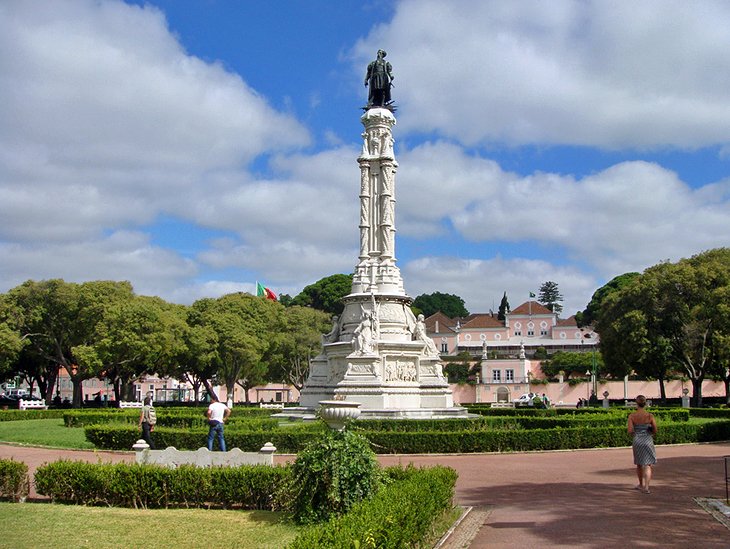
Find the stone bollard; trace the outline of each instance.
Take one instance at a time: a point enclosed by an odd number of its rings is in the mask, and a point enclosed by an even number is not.
[[[274,452],[276,452],[276,449],[271,442],[268,442],[264,444],[264,445],[259,451],[260,454],[267,455],[273,455]]]
[[[138,439],[137,441],[132,447],[135,451],[140,452],[144,450],[146,450],[150,448],[146,441],[142,439]]]

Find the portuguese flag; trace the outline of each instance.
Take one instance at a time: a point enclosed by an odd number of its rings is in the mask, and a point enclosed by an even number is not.
[[[277,296],[273,291],[266,287],[265,287],[258,282],[256,282],[256,292],[258,297],[264,297],[271,300],[275,301],[277,300]]]

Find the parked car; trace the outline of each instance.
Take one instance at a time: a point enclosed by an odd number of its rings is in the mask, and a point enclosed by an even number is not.
[[[28,393],[26,389],[11,389],[6,392],[5,397],[9,399],[15,400],[24,399],[28,399],[29,397]]]
[[[540,396],[536,393],[531,392],[522,395],[518,398],[513,400],[514,406],[534,406],[533,398]]]

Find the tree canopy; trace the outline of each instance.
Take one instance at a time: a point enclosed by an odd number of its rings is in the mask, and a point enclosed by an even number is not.
[[[619,290],[641,275],[637,272],[629,272],[615,277],[594,292],[591,299],[586,308],[582,313],[581,320],[581,325],[591,325],[597,320],[603,303],[607,296]]]
[[[560,292],[557,283],[552,281],[546,281],[540,286],[537,301],[556,314],[560,314],[563,309],[562,302],[564,298]]]
[[[413,303],[414,307],[416,307],[427,317],[439,311],[451,318],[464,317],[469,315],[468,311],[465,307],[465,303],[463,299],[457,295],[438,292],[428,294],[422,294],[416,297]]]
[[[352,274],[333,274],[305,287],[300,293],[289,302],[289,306],[296,306],[311,307],[332,314],[341,314],[344,308],[342,298],[351,293],[353,276]]]
[[[506,315],[511,311],[509,302],[507,296],[506,291],[505,291],[500,303],[498,311],[498,320],[502,321],[506,321]]]
[[[331,325],[331,319],[329,314],[309,307],[293,306],[285,309],[282,329],[274,336],[265,358],[269,366],[268,379],[286,382],[301,390],[308,376],[310,360],[321,350],[322,334],[328,330]]]
[[[662,379],[670,371],[680,369],[692,382],[695,405],[702,406],[702,381],[717,368],[723,359],[725,338],[730,334],[730,248],[721,248],[702,253],[675,263],[661,263],[648,269],[629,284],[610,294],[603,300],[596,328],[601,337],[601,350],[608,368],[613,371],[627,373],[633,369],[637,373]]]

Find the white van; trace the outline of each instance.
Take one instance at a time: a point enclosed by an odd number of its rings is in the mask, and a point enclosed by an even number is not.
[[[25,389],[10,389],[6,392],[6,396],[7,398],[18,399],[24,398],[28,396],[29,396],[28,391]]]

